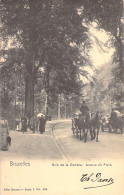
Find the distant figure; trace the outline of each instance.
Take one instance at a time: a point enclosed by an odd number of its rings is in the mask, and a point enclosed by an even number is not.
[[[117,114],[114,110],[114,108],[112,108],[111,116],[110,119],[110,123],[113,129],[116,129],[117,121]]]
[[[82,116],[86,116],[87,112],[88,114],[89,109],[84,100],[83,103],[81,107],[80,106],[80,110],[82,114]]]
[[[19,131],[17,130],[19,130],[20,120],[21,119],[16,118],[15,123],[15,127],[16,125],[15,130]]]
[[[8,122],[5,118],[4,114],[1,114],[0,125],[0,149],[3,150],[7,151],[8,150],[8,146],[12,145],[11,144],[11,137],[9,135],[9,127]]]
[[[34,115],[30,120],[30,127],[33,132],[34,134],[37,129],[37,120],[38,120],[36,116]]]
[[[44,115],[42,115],[39,119],[39,128],[40,134],[43,134],[45,131],[46,119]]]
[[[21,118],[22,128],[21,129],[23,133],[26,132],[27,132],[27,122],[28,122],[27,118],[25,114],[23,114],[23,116]]]

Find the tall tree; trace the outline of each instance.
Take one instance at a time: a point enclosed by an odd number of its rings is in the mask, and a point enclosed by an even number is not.
[[[58,1],[54,0],[47,1],[43,0],[31,1],[33,0],[21,0],[23,1],[15,0],[10,0],[8,1],[1,1],[1,10],[2,26],[1,28],[4,39],[4,42],[7,37],[16,37],[19,47],[23,48],[23,54],[22,63],[24,64],[25,76],[25,111],[29,118],[33,115],[34,111],[34,88],[37,76],[37,72],[41,66],[46,71],[47,77],[47,94],[55,88],[54,92],[59,92],[60,91],[64,93],[75,91],[76,85],[77,66],[81,65],[86,65],[86,58],[81,56],[80,51],[80,44],[83,42],[89,44],[88,39],[87,28],[82,25],[82,17],[78,12],[78,4],[74,5],[68,4],[62,0]],[[56,77],[52,77],[53,74]]]

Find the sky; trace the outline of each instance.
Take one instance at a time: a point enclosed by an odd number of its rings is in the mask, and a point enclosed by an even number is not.
[[[90,29],[90,33],[91,39],[93,43],[92,45],[92,49],[90,51],[91,60],[93,67],[95,67],[97,69],[105,68],[103,67],[109,63],[110,61],[110,64],[112,60],[112,56],[114,52],[114,49],[113,48],[109,48],[104,46],[105,44],[109,44],[109,37],[107,33],[103,30],[97,30],[95,25],[92,25]],[[94,74],[94,70],[89,66],[85,67],[84,69],[88,71],[91,76]],[[81,81],[82,79],[84,83],[87,82],[87,79],[81,76]],[[103,45],[101,49],[99,42]]]
[[[92,38],[91,38],[93,41],[94,42],[93,47],[90,52],[90,54],[92,58],[93,64],[95,67],[99,67],[111,60],[112,55],[114,51],[114,49],[112,48],[107,49],[104,45],[103,47],[103,50],[104,50],[106,51],[102,51],[102,49],[101,50],[99,46],[97,46],[96,42],[95,44],[95,40],[94,36],[96,36],[97,39],[104,44],[108,42],[109,38],[107,34],[104,30],[96,30],[96,29],[92,27],[91,26],[90,31]]]

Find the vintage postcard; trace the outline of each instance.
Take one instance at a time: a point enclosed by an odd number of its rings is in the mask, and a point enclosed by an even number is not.
[[[124,173],[124,89],[124,0],[75,0],[9,0],[7,1],[1,0],[0,44],[0,195],[94,195],[106,194],[113,195],[123,195]]]

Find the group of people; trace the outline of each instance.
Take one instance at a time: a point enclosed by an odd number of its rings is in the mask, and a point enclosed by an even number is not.
[[[47,119],[46,119],[45,115],[41,114],[39,116],[33,115],[30,120],[27,118],[25,114],[23,114],[21,118],[21,131],[24,132],[22,133],[27,132],[27,128],[28,128],[33,131],[34,134],[36,132],[34,131],[39,131],[41,135],[42,134],[45,132],[45,127]],[[18,122],[17,124],[17,129],[18,127]]]
[[[29,127],[33,132],[34,133],[36,132],[34,131],[39,131],[41,135],[42,134],[45,132],[45,127],[47,119],[45,116],[46,115],[41,114],[38,116],[34,115],[30,120],[27,118],[25,114],[23,114],[20,120],[18,119],[16,119],[16,128],[17,130],[21,130],[23,133],[28,131],[27,130]],[[11,145],[11,138],[9,134],[9,125],[7,119],[6,120],[5,114],[1,113],[0,116],[0,150],[4,150],[7,151]]]

